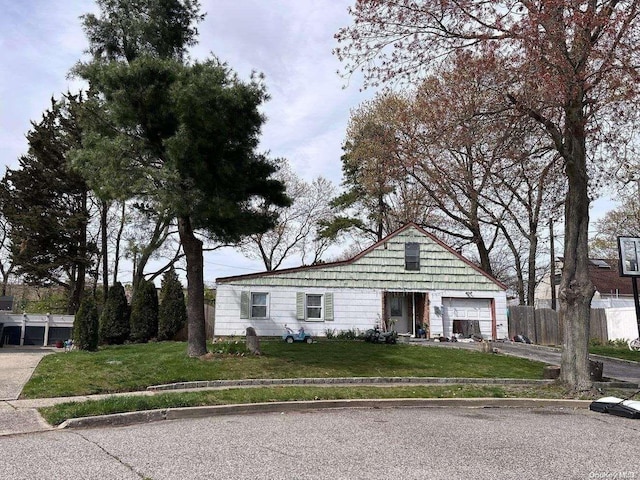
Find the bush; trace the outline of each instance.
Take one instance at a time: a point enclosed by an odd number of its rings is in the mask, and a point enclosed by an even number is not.
[[[337,333],[336,337],[341,340],[354,340],[358,339],[359,335],[359,331],[354,328],[346,330],[342,330]]]
[[[332,339],[335,337],[336,333],[336,329],[332,329],[328,328],[326,329],[325,330],[325,335],[327,339]]]
[[[99,337],[99,326],[97,306],[93,297],[89,295],[85,295],[75,316],[73,330],[73,340],[74,344],[78,349],[83,350],[93,351],[97,350]]]
[[[174,269],[172,268],[163,275],[162,286],[160,296],[161,301],[159,309],[158,320],[158,340],[172,340],[175,336],[183,327],[186,323],[187,319],[187,315],[184,295],[182,286]]]
[[[100,328],[99,333],[101,343],[108,344],[123,344],[129,337],[130,330],[129,319],[129,311],[124,288],[120,282],[116,282],[109,290],[105,306],[100,317]]]
[[[132,342],[139,343],[145,343],[158,335],[158,298],[156,289],[153,283],[143,279],[139,281],[138,285],[135,287],[131,304],[130,327],[130,338]]]

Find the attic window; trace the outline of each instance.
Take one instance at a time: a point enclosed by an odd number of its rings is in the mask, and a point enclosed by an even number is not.
[[[420,270],[420,247],[419,243],[405,243],[405,270],[418,271]]]

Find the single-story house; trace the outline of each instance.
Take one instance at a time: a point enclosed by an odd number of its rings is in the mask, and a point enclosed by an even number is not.
[[[376,326],[392,328],[400,334],[416,335],[421,326],[429,337],[450,337],[456,334],[480,333],[486,339],[506,338],[508,334],[506,296],[506,286],[483,271],[432,235],[415,224],[409,223],[349,260],[217,279],[214,336],[244,335],[247,327],[253,327],[259,335],[281,335],[286,325],[295,331],[301,328],[315,336],[323,336],[329,331],[366,330]]]

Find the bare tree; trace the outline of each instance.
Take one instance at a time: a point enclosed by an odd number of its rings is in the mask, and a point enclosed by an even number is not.
[[[504,67],[504,81],[497,86],[515,111],[536,121],[544,130],[563,163],[568,187],[565,204],[564,261],[559,295],[564,344],[561,373],[562,381],[576,392],[591,389],[588,359],[589,311],[594,288],[589,278],[588,230],[589,226],[589,160],[597,160],[601,154],[623,150],[626,134],[619,127],[637,114],[636,102],[640,94],[640,65],[637,60],[640,49],[640,3],[635,1],[605,0],[601,1],[551,0],[475,2],[452,0],[425,0],[414,2],[386,0],[358,1],[350,11],[355,20],[351,26],[341,29],[337,35],[340,46],[335,53],[346,62],[346,74],[363,69],[367,85],[421,76],[436,64],[449,61],[453,53],[464,49],[482,58],[485,68],[492,68],[498,59]]]
[[[331,182],[321,177],[316,178],[310,184],[295,174],[286,160],[282,159],[279,163],[279,170],[273,177],[286,184],[287,194],[292,200],[292,204],[286,208],[264,203],[258,207],[266,214],[277,216],[278,220],[274,228],[268,231],[248,236],[239,245],[239,249],[246,257],[261,260],[268,272],[280,268],[287,259],[296,256],[304,263],[316,263],[321,260],[322,255],[332,243],[332,239],[318,236],[318,223],[328,219],[331,214],[329,202],[335,195],[335,188]]]

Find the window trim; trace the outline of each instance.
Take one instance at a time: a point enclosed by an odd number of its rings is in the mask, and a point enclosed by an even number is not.
[[[325,311],[324,304],[324,294],[314,293],[306,293],[305,296],[305,320],[312,322],[320,322],[324,321],[324,315]],[[309,305],[309,297],[319,297],[320,300],[319,305]],[[317,309],[319,312],[319,317],[314,317],[309,315],[309,308],[313,309]]]
[[[256,291],[258,292],[250,292],[249,304],[250,318],[255,319],[264,319],[269,318],[269,292],[262,292]],[[260,316],[254,315],[254,307],[264,307],[264,316]],[[264,296],[264,304],[258,304],[254,302],[254,296]]]
[[[410,271],[420,271],[420,243],[416,242],[406,242],[405,245],[404,259],[405,263],[405,270]],[[416,251],[410,251],[414,249]]]

